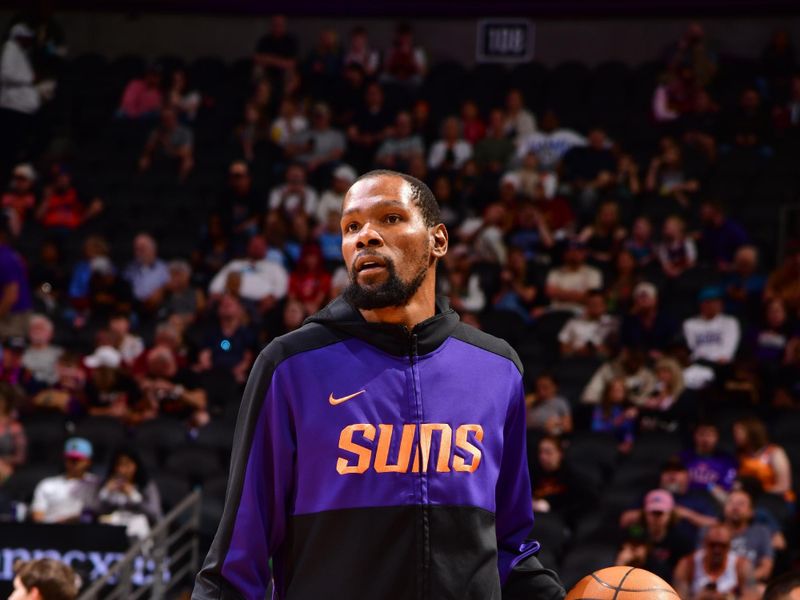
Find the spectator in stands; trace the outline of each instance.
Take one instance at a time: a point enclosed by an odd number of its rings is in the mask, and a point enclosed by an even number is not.
[[[589,480],[564,460],[564,450],[559,437],[547,435],[538,441],[536,462],[533,471],[537,476],[533,479],[532,494],[534,511],[538,513],[549,513],[557,516],[570,525],[574,525],[575,520],[593,503],[597,495]]]
[[[715,266],[720,271],[726,272],[732,270],[734,257],[738,249],[749,242],[748,234],[741,225],[733,219],[727,216],[725,209],[720,202],[713,200],[707,200],[701,205],[700,216],[703,225],[699,239],[700,256],[711,265]]]
[[[346,149],[346,139],[344,134],[340,131],[331,127],[331,114],[330,109],[326,104],[318,103],[311,110],[312,122],[311,128],[294,136],[286,147],[286,152],[289,157],[303,165],[309,173],[321,172],[320,178],[326,176],[337,164],[344,154]]]
[[[614,174],[614,185],[611,190],[621,201],[628,202],[636,198],[640,195],[642,188],[639,165],[630,154],[622,154],[617,158],[616,170]]]
[[[256,235],[251,238],[248,244],[247,257],[242,259],[235,259],[226,264],[223,268],[213,279],[209,287],[209,295],[217,298],[225,294],[232,294],[256,305],[259,312],[265,312],[273,309],[278,301],[284,298],[288,292],[289,275],[283,266],[266,258],[268,248],[266,240],[262,235]]]
[[[126,267],[123,277],[130,284],[133,295],[138,304],[140,309],[147,313],[153,313],[158,309],[163,301],[165,287],[169,280],[169,273],[165,262],[158,257],[158,249],[155,239],[147,233],[140,233],[133,239],[133,248],[134,260]]]
[[[645,187],[647,191],[659,197],[664,201],[669,201],[668,209],[683,212],[690,208],[692,198],[700,189],[699,177],[686,165],[681,147],[671,138],[664,138],[660,143],[660,153],[651,160],[645,182]]]
[[[112,336],[113,345],[117,348],[120,353],[122,361],[125,365],[129,366],[133,365],[146,349],[142,338],[131,332],[131,320],[128,312],[118,312],[110,315],[108,322],[108,329]]]
[[[461,126],[457,117],[451,116],[444,120],[441,130],[441,138],[431,146],[428,157],[428,165],[431,170],[437,170],[445,172],[455,171],[463,167],[464,163],[472,157],[472,145],[462,137]]]
[[[270,129],[270,138],[274,143],[283,148],[293,139],[308,130],[309,126],[308,120],[300,108],[297,101],[292,98],[284,98],[281,102],[278,116],[272,123]]]
[[[234,132],[234,136],[241,148],[241,155],[246,163],[252,163],[256,160],[257,156],[261,156],[266,143],[270,140],[271,131],[266,117],[261,115],[257,108],[254,104],[248,102],[244,108],[242,120],[237,126]]]
[[[645,569],[654,573],[663,579],[672,580],[673,569],[680,559],[692,551],[694,547],[693,541],[686,538],[676,526],[678,519],[675,509],[675,502],[671,493],[662,489],[656,489],[650,491],[645,497],[643,504],[643,515],[642,520],[638,527],[643,530],[650,549]]]
[[[591,430],[595,432],[605,432],[613,434],[618,442],[618,448],[621,453],[629,453],[633,447],[638,410],[632,404],[629,398],[625,380],[621,378],[615,378],[608,382],[604,390],[600,404],[595,407],[592,415]]]
[[[309,86],[309,91],[313,97],[328,97],[340,73],[342,58],[337,32],[330,28],[325,28],[319,34],[318,40],[316,45],[304,62],[302,71]]]
[[[161,86],[163,69],[160,65],[154,63],[149,65],[143,77],[132,79],[126,86],[117,113],[117,117],[125,119],[155,119],[163,106],[164,102]]]
[[[665,220],[662,233],[662,240],[658,247],[658,257],[664,274],[671,279],[678,278],[695,265],[697,257],[696,247],[693,240],[685,234],[686,224],[680,216],[672,215]]]
[[[205,296],[201,290],[192,286],[191,281],[192,270],[190,264],[184,260],[175,260],[170,262],[168,266],[170,277],[166,287],[166,295],[164,305],[164,312],[172,319],[177,319],[180,323],[181,328],[185,328],[193,322],[197,315],[203,312],[205,305]]]
[[[719,449],[719,428],[713,421],[703,420],[696,425],[693,436],[693,447],[682,452],[680,456],[688,471],[690,488],[696,491],[709,491],[716,497],[721,497],[732,490],[737,474],[737,462],[734,457]]]
[[[591,290],[586,294],[584,311],[582,315],[573,317],[565,324],[558,336],[562,357],[582,357],[589,356],[602,358],[609,355],[609,346],[616,341],[618,326],[617,320],[607,313],[606,299],[602,290]]]
[[[281,15],[273,15],[270,20],[270,27],[267,33],[259,39],[253,56],[254,70],[254,79],[259,79],[267,75],[275,81],[282,81],[285,77],[287,72],[295,69],[298,52],[298,43],[295,36],[288,32],[286,16]]]
[[[766,428],[762,421],[754,417],[748,417],[736,421],[733,426],[733,435],[739,455],[739,478],[750,477],[757,479],[766,493],[780,495],[789,503],[793,503],[795,498],[792,486],[792,468],[785,450],[779,445],[770,443]]]
[[[37,412],[58,412],[73,416],[79,415],[83,412],[85,404],[85,392],[86,376],[79,357],[73,353],[65,352],[57,359],[57,367],[58,379],[55,384],[37,393],[31,400],[31,408]]]
[[[0,382],[13,386],[16,391],[23,392],[25,387],[28,383],[28,376],[22,363],[22,357],[26,347],[24,338],[20,337],[13,337],[5,340],[2,346],[2,354],[0,357]]]
[[[586,245],[576,240],[570,243],[564,255],[564,262],[563,266],[552,268],[547,276],[546,292],[551,302],[550,307],[554,310],[571,311],[578,314],[582,309],[589,290],[603,289],[603,277],[600,271],[594,267],[585,264],[586,256]]]
[[[461,106],[460,119],[459,119],[462,136],[469,144],[473,146],[486,136],[486,126],[480,115],[479,109],[475,101],[471,99],[466,99]]]
[[[55,239],[46,239],[39,247],[38,260],[33,263],[29,276],[29,280],[33,296],[34,307],[49,315],[54,316],[63,308],[62,302],[68,287],[69,277],[69,269],[60,245]]]
[[[9,244],[9,234],[7,218],[0,218],[0,340],[4,340],[10,337],[23,337],[27,334],[28,321],[32,308],[32,299],[28,279],[27,270],[22,258]]]
[[[727,597],[750,598],[744,594],[750,592],[752,577],[752,567],[745,558],[737,556],[731,549],[731,533],[725,525],[718,525],[708,529],[705,534],[702,548],[681,558],[676,567],[672,583],[680,598],[688,600],[716,600]]]
[[[108,244],[103,237],[93,234],[86,237],[83,244],[83,259],[74,264],[69,285],[69,298],[74,309],[83,310],[88,306],[90,281],[92,276],[92,260],[99,257],[105,258],[110,264]]]
[[[747,354],[754,358],[763,374],[770,377],[775,375],[787,356],[787,352],[790,348],[792,335],[796,333],[796,326],[789,320],[784,303],[779,299],[771,299],[764,304],[764,317],[758,327],[755,327],[748,337],[748,345]]]
[[[573,424],[571,408],[568,401],[558,393],[558,386],[553,375],[545,372],[537,376],[535,381],[534,392],[526,395],[527,416],[526,420],[528,429],[542,432],[554,436],[569,435],[573,429]]]
[[[770,121],[770,117],[762,102],[761,95],[755,87],[747,87],[741,93],[737,109],[731,113],[725,125],[723,138],[727,145],[741,151],[755,151],[759,157],[766,158],[772,156],[773,132]]]
[[[637,266],[642,267],[648,267],[656,258],[656,247],[653,240],[653,225],[651,220],[646,216],[639,216],[633,222],[629,236],[624,243],[623,248],[627,251],[631,253],[636,261]]]
[[[376,151],[391,132],[393,120],[393,116],[386,105],[384,92],[380,84],[372,81],[366,88],[362,107],[356,111],[353,122],[347,130],[348,150],[352,162],[359,170],[363,171],[373,164]]]
[[[465,250],[461,249],[454,253],[453,259],[450,263],[448,276],[444,288],[450,299],[450,305],[465,319],[470,319],[474,323],[476,315],[482,312],[486,305],[486,296],[480,284],[480,277],[476,271],[474,262]]]
[[[174,108],[165,108],[161,110],[159,126],[150,133],[139,161],[139,169],[143,172],[149,170],[154,162],[168,162],[177,165],[179,180],[186,180],[194,165],[194,138],[192,130],[179,123],[177,114]]]
[[[14,237],[18,237],[23,230],[28,220],[29,213],[33,210],[37,203],[35,188],[36,172],[29,163],[21,163],[14,168],[9,188],[2,196],[2,208],[8,220],[10,232]]]
[[[323,192],[320,198],[314,215],[318,224],[323,227],[328,223],[329,217],[333,212],[337,215],[336,222],[338,230],[339,219],[338,216],[341,212],[344,195],[357,178],[357,173],[354,168],[346,164],[342,164],[333,171],[331,183],[330,187]]]
[[[527,154],[533,152],[539,160],[542,169],[549,171],[555,171],[565,154],[573,147],[586,145],[586,139],[575,131],[561,127],[556,113],[552,110],[548,110],[542,118],[540,129],[529,134],[518,144],[517,157],[522,158]]]
[[[618,356],[612,360],[606,362],[595,372],[582,393],[581,402],[585,404],[596,405],[600,404],[611,381],[617,379],[624,379],[627,395],[634,405],[641,406],[650,395],[655,384],[655,375],[646,365],[644,352],[636,348],[623,346]]]
[[[292,164],[286,171],[286,183],[272,189],[269,195],[269,211],[282,211],[287,217],[291,218],[298,214],[302,214],[306,216],[313,216],[316,212],[319,200],[316,190],[306,183],[306,172],[302,165]]]
[[[633,306],[633,297],[635,288],[641,281],[634,256],[626,250],[622,250],[617,254],[614,266],[614,276],[607,286],[607,297],[609,310],[618,315],[624,315]]]
[[[780,266],[769,275],[764,295],[765,300],[779,299],[783,301],[787,309],[794,314],[800,311],[800,243],[790,244]]]
[[[208,401],[206,392],[201,386],[197,376],[192,370],[180,367],[175,356],[169,346],[157,345],[148,351],[146,358],[146,373],[138,380],[142,400],[136,405],[132,419],[136,422],[152,419],[161,416],[171,417],[185,422],[191,427],[197,428],[206,425],[210,419],[207,410]]]
[[[800,75],[795,75],[791,79],[788,85],[789,89],[788,94],[788,98],[782,106],[779,106],[774,109],[774,117],[776,129],[780,132],[796,138],[798,130],[800,132]]]
[[[754,506],[752,497],[745,490],[734,490],[729,495],[725,503],[723,524],[728,528],[731,534],[731,549],[734,554],[747,560],[753,566],[753,576],[759,583],[766,583],[772,575],[774,564],[774,552],[772,544],[772,536],[769,529],[765,525],[754,522]]]
[[[500,288],[494,296],[493,306],[495,310],[504,310],[513,312],[519,315],[525,323],[532,323],[534,317],[541,309],[541,305],[544,301],[540,292],[541,286],[534,268],[530,268],[522,249],[513,245],[509,250],[507,263],[500,272]]]
[[[37,76],[29,56],[29,51],[34,43],[35,33],[31,28],[21,22],[11,26],[8,37],[3,46],[0,58],[0,123],[2,127],[4,140],[0,150],[0,172],[5,173],[24,151],[25,142],[30,133],[30,129],[35,122],[35,115],[39,111],[42,100],[40,93],[36,86]]]
[[[128,421],[130,410],[136,403],[140,395],[136,382],[122,370],[123,362],[121,353],[113,346],[100,346],[90,355],[85,358],[83,362],[89,372],[85,389],[86,409],[89,415],[115,417],[124,422]]]
[[[66,235],[97,215],[103,210],[102,200],[98,197],[93,197],[87,207],[81,202],[77,188],[74,184],[70,170],[65,165],[55,165],[53,169],[53,180],[45,189],[42,201],[36,212],[37,219],[41,222],[42,226],[58,234]]]
[[[22,425],[17,417],[13,401],[15,394],[10,385],[0,383],[0,485],[14,473],[15,469],[23,465],[27,458],[27,439]]]
[[[378,51],[370,47],[368,32],[366,28],[362,26],[357,26],[350,31],[349,43],[343,57],[343,66],[357,65],[369,79],[377,74],[380,63],[380,57]]]
[[[475,144],[474,151],[474,157],[480,169],[493,175],[497,175],[505,170],[515,153],[515,146],[512,140],[507,137],[505,130],[504,113],[500,108],[490,110],[485,137]]]
[[[683,334],[691,353],[691,358],[695,361],[705,362],[711,365],[728,365],[734,358],[741,338],[739,322],[735,318],[723,313],[722,294],[721,289],[710,286],[702,289],[698,298],[700,305],[700,315],[684,320],[683,327]]]
[[[536,121],[534,116],[525,106],[525,101],[522,93],[519,89],[511,88],[506,95],[505,112],[503,116],[503,136],[518,145],[522,143],[527,137],[536,131]]]
[[[411,115],[406,111],[402,111],[397,114],[394,127],[380,146],[377,151],[375,158],[376,165],[383,168],[393,169],[403,172],[408,170],[412,159],[416,157],[425,157],[424,143],[420,135],[413,131]]]
[[[707,87],[713,80],[717,71],[717,58],[716,51],[712,49],[702,25],[697,22],[691,22],[684,33],[668,52],[667,65],[670,70],[677,70],[683,68],[689,68],[695,76],[700,87]]]
[[[149,534],[151,526],[156,524],[163,516],[159,491],[154,481],[149,477],[144,464],[134,448],[122,448],[116,451],[109,462],[110,467],[98,493],[98,522],[126,527],[126,534],[131,538],[144,538]]]
[[[507,175],[512,175],[518,179],[519,183],[518,187],[521,195],[532,199],[537,197],[538,193],[538,189],[541,185],[544,190],[544,197],[548,198],[552,198],[558,186],[558,177],[554,172],[544,171],[541,168],[537,156],[533,153],[528,153],[522,158],[522,162],[517,169],[506,174]]]
[[[91,519],[96,507],[98,479],[90,470],[93,452],[92,443],[83,438],[74,437],[67,440],[64,447],[64,474],[46,478],[39,482],[35,489],[31,506],[31,519],[36,522],[53,523],[63,523],[76,522],[87,517]]]
[[[256,232],[264,210],[264,202],[254,188],[250,171],[246,162],[237,160],[229,165],[227,185],[218,199],[215,211],[220,217],[226,232],[234,236],[236,245],[243,247],[247,239]]]
[[[399,84],[411,87],[418,87],[422,82],[427,70],[427,60],[425,52],[421,47],[416,45],[413,31],[410,25],[406,23],[401,23],[396,28],[392,46],[387,54],[384,65],[383,80],[389,83]]]
[[[656,377],[656,382],[650,395],[644,402],[639,415],[639,427],[641,431],[664,431],[672,434],[680,430],[681,425],[692,418],[697,408],[695,403],[685,387],[681,365],[675,359],[664,357],[655,362],[654,369]]]
[[[611,150],[611,143],[602,127],[594,127],[589,131],[587,145],[583,145],[572,147],[564,154],[562,180],[570,185],[579,198],[582,206],[586,212],[590,212],[601,194],[612,186],[617,168],[617,161]]]
[[[217,319],[206,327],[202,335],[201,348],[195,368],[200,372],[213,370],[227,374],[239,383],[244,383],[254,358],[255,335],[247,322],[246,313],[236,297],[225,293],[219,301],[216,314]]]
[[[606,273],[610,272],[615,261],[617,254],[621,248],[627,233],[620,221],[619,206],[615,201],[605,201],[598,207],[594,222],[583,229],[578,236],[578,240],[586,245],[589,262]]]
[[[116,313],[129,313],[133,310],[134,302],[134,297],[130,282],[119,275],[109,259],[103,255],[91,259],[91,274],[87,301],[88,313],[79,313],[73,320],[73,325],[78,328],[86,325],[88,319],[98,323],[104,321]],[[159,296],[154,296],[153,300],[154,306]]]
[[[331,280],[330,274],[325,270],[322,260],[322,255],[319,246],[310,243],[303,248],[297,267],[290,275],[288,297],[291,299],[300,301],[306,313],[310,315],[318,312],[329,299]]]
[[[757,247],[750,245],[743,245],[736,250],[730,272],[724,280],[726,307],[729,312],[738,317],[750,320],[757,318],[761,311],[763,294],[766,283],[766,277],[758,271],[759,257]]]
[[[80,586],[80,578],[69,566],[55,559],[49,558],[41,558],[24,562],[19,561],[14,564],[13,592],[8,600],[73,600],[77,598]]]
[[[165,104],[173,108],[176,112],[180,120],[187,122],[193,122],[198,114],[202,101],[202,96],[199,91],[191,88],[186,70],[177,67],[170,75],[170,81],[167,90]]]
[[[52,344],[54,332],[53,322],[45,316],[36,314],[30,318],[28,326],[28,336],[29,344],[22,357],[22,364],[31,376],[32,383],[40,385],[53,385],[57,380],[58,376],[56,367],[57,359],[63,352],[62,348]]]

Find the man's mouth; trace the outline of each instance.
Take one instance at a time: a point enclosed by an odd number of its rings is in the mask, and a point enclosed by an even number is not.
[[[386,261],[380,257],[370,256],[365,256],[356,260],[355,269],[357,273],[373,271],[386,268]]]

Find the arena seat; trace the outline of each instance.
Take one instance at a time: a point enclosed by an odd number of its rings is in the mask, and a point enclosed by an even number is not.
[[[166,418],[159,418],[139,424],[135,434],[135,441],[147,465],[151,468],[157,468],[163,465],[168,455],[174,450],[185,443],[187,432],[184,424],[174,419]]]
[[[606,542],[586,542],[570,551],[565,558],[561,566],[560,577],[568,590],[588,574],[602,568],[615,565],[616,556],[616,545]]]
[[[217,452],[213,449],[190,444],[186,444],[172,450],[164,464],[165,471],[173,473],[177,477],[182,477],[192,485],[200,485],[204,482],[223,473],[224,469],[222,462]]]
[[[30,503],[37,484],[43,479],[49,477],[58,475],[62,470],[56,465],[38,464],[31,464],[25,465],[19,468],[4,482],[2,487],[4,495],[11,500],[19,502]]]
[[[611,434],[588,432],[580,432],[575,434],[566,451],[565,460],[573,464],[578,464],[588,467],[595,467],[605,474],[609,474],[616,464],[618,457],[617,441]]]
[[[60,465],[63,453],[63,445],[67,435],[64,416],[60,414],[50,414],[44,413],[28,416],[22,421],[28,443],[28,464],[51,464]]]
[[[671,457],[680,452],[682,448],[682,441],[679,436],[664,432],[649,432],[645,435],[642,435],[636,439],[631,452],[627,459],[632,464],[648,464],[657,469],[660,465]]]
[[[553,555],[556,560],[560,557],[568,541],[569,533],[567,526],[559,516],[551,513],[540,513],[535,514],[534,524],[529,537],[540,542],[543,548]]]

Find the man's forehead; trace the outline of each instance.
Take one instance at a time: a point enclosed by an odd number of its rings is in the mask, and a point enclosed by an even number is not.
[[[411,187],[403,178],[390,175],[371,177],[357,181],[346,193],[343,203],[343,214],[366,208],[377,203],[394,203],[407,207],[413,204],[413,200]]]

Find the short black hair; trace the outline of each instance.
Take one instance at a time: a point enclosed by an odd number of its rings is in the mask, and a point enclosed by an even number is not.
[[[376,169],[368,172],[360,176],[354,183],[371,178],[384,176],[399,177],[409,184],[412,192],[412,198],[419,209],[424,222],[427,227],[433,227],[441,223],[441,217],[439,204],[429,187],[422,181],[410,175],[403,173],[386,169]]]
[[[786,573],[774,579],[768,584],[763,596],[763,600],[788,600],[792,591],[800,587],[800,571],[795,570]]]

